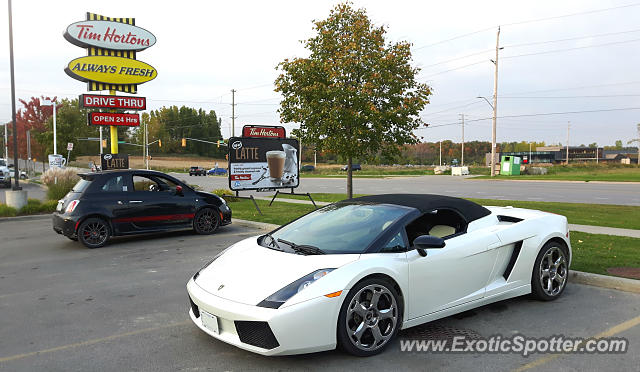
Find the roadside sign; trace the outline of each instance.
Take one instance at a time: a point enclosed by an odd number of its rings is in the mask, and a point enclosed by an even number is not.
[[[259,138],[233,137],[229,140],[229,186],[232,191],[249,190],[272,190],[284,188],[295,188],[299,186],[299,166],[298,162],[299,144],[298,140],[287,138]]]
[[[243,126],[243,137],[268,138],[286,138],[286,131],[284,127],[280,126],[270,126],[248,125]]]
[[[129,158],[127,154],[102,154],[101,157],[101,170],[122,169],[129,169]]]
[[[124,96],[114,96],[91,94],[82,94],[79,98],[80,108],[104,108],[113,109],[136,110],[146,110],[146,97]]]
[[[100,125],[119,126],[123,126],[136,127],[140,125],[140,118],[139,114],[116,113],[94,112],[90,112],[88,115],[88,125]]]
[[[67,151],[72,151],[73,149],[74,144],[72,143],[68,143],[67,146]]]

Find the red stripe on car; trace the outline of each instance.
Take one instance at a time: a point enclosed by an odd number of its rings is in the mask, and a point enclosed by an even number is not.
[[[169,215],[145,216],[135,217],[117,218],[112,221],[119,223],[134,222],[143,222],[160,221],[181,220],[186,219],[190,219],[194,218],[195,214],[171,214]]]

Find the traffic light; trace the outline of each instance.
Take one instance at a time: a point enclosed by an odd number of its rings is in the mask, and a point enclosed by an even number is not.
[[[162,142],[159,138],[158,143],[159,147],[162,147]]]
[[[182,147],[186,147],[186,138],[182,138]]]
[[[108,140],[104,139],[102,141],[102,148],[106,148],[107,146],[107,141]]]
[[[218,149],[220,146],[220,140],[219,140],[216,142],[217,144]]]

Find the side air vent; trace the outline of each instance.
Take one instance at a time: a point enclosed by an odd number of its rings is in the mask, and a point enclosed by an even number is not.
[[[523,219],[515,217],[502,215],[498,215],[497,217],[500,222],[504,222],[517,223],[522,221]]]
[[[511,256],[508,264],[503,275],[504,279],[507,281],[511,273],[516,262],[522,247],[523,241],[519,241],[517,242],[516,242]]]

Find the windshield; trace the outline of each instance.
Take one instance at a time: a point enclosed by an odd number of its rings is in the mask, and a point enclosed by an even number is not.
[[[317,248],[326,254],[334,254],[363,253],[379,234],[401,217],[410,212],[407,208],[397,206],[380,204],[376,205],[362,204],[334,204],[315,211],[291,223],[272,233],[273,239],[280,242],[279,245],[291,248],[288,241],[298,246],[309,246]],[[267,238],[261,241],[262,245],[272,248],[271,239]]]

